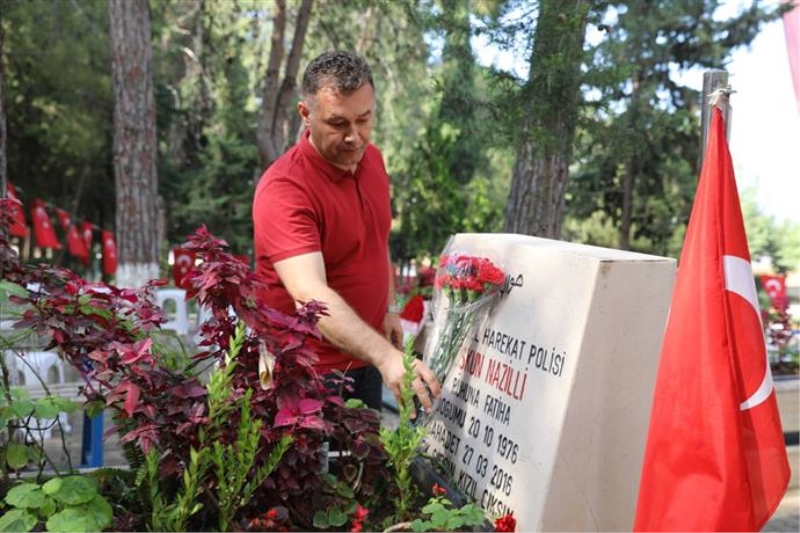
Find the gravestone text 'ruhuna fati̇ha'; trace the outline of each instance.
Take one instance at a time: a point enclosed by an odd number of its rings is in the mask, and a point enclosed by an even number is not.
[[[674,259],[518,235],[499,234],[460,234],[453,237],[443,253],[486,257],[502,268],[505,278],[501,293],[480,311],[481,317],[465,337],[442,384],[444,391],[427,423],[428,433],[421,447],[454,483],[494,517],[514,511],[519,531],[631,531],[660,348],[677,264]],[[424,351],[428,359],[444,327],[447,298],[440,293],[435,297],[434,324]]]

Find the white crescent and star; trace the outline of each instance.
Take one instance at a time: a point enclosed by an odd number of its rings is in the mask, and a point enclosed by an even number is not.
[[[36,207],[36,216],[40,219],[42,223],[42,227],[46,229],[50,227],[49,219],[46,212],[44,208],[40,207]]]
[[[764,287],[767,293],[772,297],[776,296],[782,292],[782,284],[778,280],[774,278],[770,278],[764,283]]]
[[[179,267],[179,271],[183,274],[187,273],[192,263],[192,258],[188,255],[184,254],[180,254],[177,259],[177,263]]]
[[[726,290],[739,295],[747,301],[756,315],[763,332],[763,328],[754,279],[750,262],[736,256],[724,255],[723,264]],[[740,404],[740,410],[744,411],[755,407],[762,403],[770,396],[774,387],[768,357],[765,350],[765,372],[762,382],[756,391]]]

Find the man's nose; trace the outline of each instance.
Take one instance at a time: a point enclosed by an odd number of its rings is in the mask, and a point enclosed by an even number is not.
[[[349,143],[354,142],[357,140],[358,136],[358,131],[354,124],[348,128],[348,129],[345,134],[344,140]]]

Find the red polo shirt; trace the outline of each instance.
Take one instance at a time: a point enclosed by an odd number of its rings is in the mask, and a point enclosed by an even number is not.
[[[323,255],[328,285],[340,295],[363,320],[382,333],[389,286],[388,241],[391,223],[389,180],[380,151],[373,144],[368,146],[354,174],[331,165],[310,145],[307,130],[299,142],[268,168],[257,186],[253,206],[256,271],[270,288],[262,296],[270,306],[287,313],[295,313],[296,306],[274,270],[273,263],[298,255],[320,251]],[[325,340],[317,345],[321,371],[363,367],[366,363],[340,351]]]

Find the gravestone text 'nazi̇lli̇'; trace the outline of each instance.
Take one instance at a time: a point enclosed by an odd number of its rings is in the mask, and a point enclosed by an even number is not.
[[[521,531],[629,531],[632,526],[659,348],[667,315],[675,267],[672,259],[517,235],[459,234],[452,239],[444,253],[490,258],[503,269],[505,279],[500,295],[489,304],[464,338],[443,381],[443,393],[427,423],[428,433],[421,448],[456,485],[494,517],[513,512]],[[437,294],[434,325],[426,347],[426,359],[447,325],[443,315],[447,299]]]

